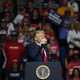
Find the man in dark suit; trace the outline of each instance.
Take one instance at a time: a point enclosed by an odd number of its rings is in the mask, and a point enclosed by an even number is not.
[[[35,32],[34,38],[34,42],[26,46],[27,54],[27,61],[30,62],[48,62],[49,58],[48,54],[48,50],[45,45],[47,42],[46,38],[45,37],[44,31],[40,30],[39,30]]]

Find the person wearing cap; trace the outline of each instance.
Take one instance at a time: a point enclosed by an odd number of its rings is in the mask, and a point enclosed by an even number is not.
[[[4,47],[4,46],[7,41],[7,32],[4,30],[0,30],[0,47]]]
[[[6,23],[6,20],[3,18],[0,22],[0,30],[5,30],[7,32],[8,27]]]
[[[30,25],[30,20],[29,19],[30,17],[28,13],[26,13],[25,12],[24,17],[22,21],[23,26],[26,22],[27,25]]]
[[[6,31],[4,30],[0,30],[0,80],[3,80],[4,78],[4,74],[6,63],[7,60],[6,57],[4,49],[4,46],[7,40],[6,35]]]
[[[12,12],[10,10],[12,6],[12,3],[8,1],[4,1],[2,4],[3,9],[0,13],[0,19],[3,19],[6,12],[10,13],[12,17]]]
[[[6,71],[6,75],[5,80],[23,80],[24,76],[23,78],[23,71],[20,71],[19,69],[19,65],[18,60],[14,59],[11,66],[11,69]]]
[[[20,59],[20,58],[23,53],[24,55],[25,49],[23,45],[24,44],[19,43],[18,40],[18,35],[17,31],[11,31],[11,37],[10,41],[6,42],[5,46],[4,47],[5,53],[7,57],[6,69],[11,69],[11,65],[13,60],[16,59],[17,59],[19,63]]]

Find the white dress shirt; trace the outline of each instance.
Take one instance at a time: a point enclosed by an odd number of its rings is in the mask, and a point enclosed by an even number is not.
[[[67,41],[68,43],[71,41],[77,45],[79,48],[80,46],[80,41],[75,41],[74,38],[80,39],[80,31],[77,32],[77,34],[75,30],[69,30],[67,38]],[[74,45],[70,44],[69,44],[69,48],[74,48]]]
[[[73,2],[71,6],[70,2],[69,0],[68,5],[69,7],[73,7],[74,11],[74,12],[78,12],[79,11],[79,7],[77,2]]]

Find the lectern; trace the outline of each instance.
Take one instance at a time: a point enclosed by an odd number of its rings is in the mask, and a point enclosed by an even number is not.
[[[62,77],[61,71],[61,67],[60,62],[26,62],[25,76],[25,80],[63,80]]]

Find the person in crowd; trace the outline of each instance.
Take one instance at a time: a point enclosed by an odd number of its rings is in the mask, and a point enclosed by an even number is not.
[[[4,30],[0,30],[0,47],[2,47],[2,49],[5,45],[8,39],[7,38],[7,32]]]
[[[47,47],[44,45],[47,43],[47,39],[45,38],[45,34],[43,30],[37,30],[34,35],[34,40],[36,40],[32,43],[26,46],[27,52],[26,51],[27,55],[27,61],[30,62],[48,62],[49,60],[49,55]]]
[[[29,28],[30,28],[30,25],[26,23],[24,23],[23,26],[23,33],[26,37],[27,36]]]
[[[6,58],[5,52],[2,46],[0,44],[0,80],[3,80],[4,77],[3,76],[4,71],[7,59]]]
[[[77,2],[74,1],[76,0],[69,0],[68,2],[68,6],[73,8],[75,13],[78,13],[79,11],[79,7]]]
[[[25,50],[24,46],[22,45],[24,44],[19,43],[18,40],[18,35],[17,31],[11,31],[11,37],[10,41],[7,41],[4,47],[4,50],[7,58],[6,69],[11,69],[12,61],[15,59],[19,60],[18,61],[19,63],[21,55],[24,54]]]
[[[16,25],[22,22],[22,21],[24,17],[25,12],[26,14],[26,8],[24,6],[20,6],[18,14],[16,16],[13,21],[15,25]]]
[[[52,62],[52,57],[51,53],[52,55],[51,47],[51,43],[49,41],[46,45],[47,49],[48,47],[49,55],[49,61]]]
[[[11,66],[11,69],[6,71],[6,75],[5,80],[24,80],[23,74],[24,76],[23,71],[20,71],[19,68],[19,64],[17,60],[15,59],[14,59]]]
[[[6,35],[6,31],[4,30],[0,30],[0,80],[4,80],[4,76],[5,72],[6,61],[7,61],[4,49],[4,46],[7,40]]]
[[[27,8],[26,11],[31,17],[32,13],[32,12],[34,8],[34,1],[30,0],[29,0],[27,4]]]
[[[30,26],[28,25],[30,24],[24,23],[23,24],[19,24],[18,29],[19,33],[18,38],[18,42],[23,43],[24,45],[25,41],[25,40],[28,35],[28,31]],[[29,32],[29,34],[30,34],[30,33]],[[32,36],[32,35],[31,34],[31,36]]]
[[[43,26],[43,31],[44,29],[46,39],[49,41],[50,41],[50,37],[53,36],[55,36],[55,34],[50,23],[45,23]]]
[[[25,36],[24,32],[23,34],[23,29],[24,25],[19,25],[18,28],[19,35],[18,36],[18,41],[19,43],[23,43]]]
[[[5,30],[7,33],[8,27],[5,19],[2,19],[0,22],[0,30]]]
[[[69,48],[73,49],[77,49],[80,50],[80,40],[79,42],[80,38],[80,34],[79,27],[79,22],[78,21],[74,21],[73,26],[74,27],[70,30],[69,30],[67,38],[67,41],[69,45]]]
[[[62,5],[57,9],[57,13],[62,16],[64,16],[65,11],[66,9],[70,9],[71,13],[71,17],[73,17],[75,13],[74,12],[73,8],[68,6],[68,0],[62,0]]]
[[[33,27],[41,29],[42,28],[41,24],[42,26],[41,21],[42,23],[41,19],[43,18],[41,18],[39,10],[36,8],[34,8],[32,12],[32,15],[30,17],[30,23]]]
[[[51,50],[52,54],[51,53],[52,57],[52,60],[55,61],[59,61],[59,57],[60,53],[59,55],[60,52],[59,45],[55,36],[51,36],[50,39],[51,46]]]
[[[41,11],[43,7],[43,0],[34,0],[34,7],[39,9],[39,11]]]
[[[20,70],[24,71],[25,72],[26,67],[27,57],[26,53],[24,53],[20,59]]]
[[[73,59],[74,54],[73,56],[74,52],[73,49],[70,49],[68,52],[67,57],[65,59],[65,65],[67,70],[68,65]]]
[[[3,8],[1,12],[0,13],[0,20],[3,19],[6,12],[10,13],[12,18],[13,18],[13,15],[11,11],[12,5],[13,4],[9,1],[4,1],[2,4],[2,8]]]
[[[73,68],[79,68],[80,64],[80,54],[79,50],[72,50],[72,48],[69,52],[69,53],[66,59],[65,60],[65,65],[67,70],[68,76],[69,78],[71,76]]]
[[[66,69],[65,66],[65,59],[67,55],[68,51],[68,47],[67,38],[68,32],[71,28],[72,24],[71,16],[71,12],[70,9],[66,9],[65,12],[65,14],[64,14],[61,26],[59,28],[59,38],[60,52],[60,61],[63,68]],[[65,69],[64,71],[66,71]]]
[[[19,23],[23,25],[24,24],[30,25],[30,20],[29,19],[30,17],[28,13],[26,13],[25,12],[24,17],[22,21],[22,23]]]
[[[70,80],[80,80],[80,72],[79,68],[74,68],[72,74],[69,79]]]
[[[44,6],[42,10],[41,9],[41,14],[44,15],[48,14],[51,9],[54,9],[53,4],[54,6],[54,2],[51,0],[50,0],[46,3],[47,5],[47,7]]]
[[[44,7],[40,12],[40,13],[43,18],[42,22],[43,24],[44,25],[47,21],[47,17],[51,9],[55,10],[53,6],[54,4],[52,0],[50,0],[46,3],[47,5],[47,7]],[[49,21],[48,20],[48,22],[49,22]]]
[[[19,32],[19,40],[22,44],[23,42],[25,37],[27,36],[28,30],[30,27],[29,14],[25,13],[24,16],[24,17],[22,21],[18,26],[17,28]]]
[[[70,30],[71,26],[71,21],[70,17],[71,17],[70,13],[71,13],[69,9],[65,10],[65,15],[64,13],[62,24],[59,29],[59,41],[60,45],[59,43],[60,47],[60,54],[61,62],[63,63],[64,60],[62,59],[65,59],[67,52],[68,48],[67,39],[68,31]],[[64,58],[63,56],[64,54]],[[63,52],[63,50],[64,50],[64,51]]]
[[[28,32],[24,40],[24,45],[26,46],[28,44],[32,44],[30,43],[34,42],[34,34],[36,30],[36,28],[32,27],[28,29]]]
[[[14,24],[13,23],[13,19],[11,17],[10,13],[6,12],[4,16],[4,18],[6,22],[6,26],[8,27],[7,30],[7,37],[9,37],[11,33],[11,31],[15,30]]]

